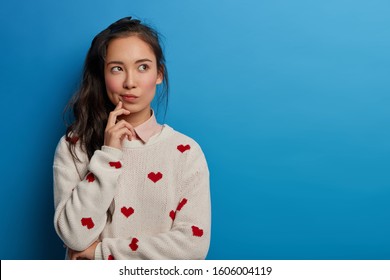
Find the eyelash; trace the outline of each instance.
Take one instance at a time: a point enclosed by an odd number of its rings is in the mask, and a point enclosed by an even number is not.
[[[139,70],[143,72],[149,69],[149,66],[146,64],[142,64],[138,67],[138,71]],[[146,69],[140,69],[144,67]]]
[[[116,66],[111,68],[111,72],[115,72],[113,73],[118,72],[124,70],[119,66]]]
[[[142,65],[138,66],[138,70],[142,72],[144,72],[148,70],[149,69],[149,65],[145,64],[140,64]],[[115,66],[111,68],[111,72],[115,73],[116,72],[123,71],[122,67],[118,66]]]

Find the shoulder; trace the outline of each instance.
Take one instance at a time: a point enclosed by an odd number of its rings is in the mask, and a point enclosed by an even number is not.
[[[67,140],[67,136],[65,135],[63,135],[58,142],[56,147],[55,154],[56,157],[59,156],[66,154],[69,152],[69,142]]]
[[[58,142],[56,149],[56,155],[57,153],[62,154],[67,154],[65,153],[69,152],[70,146],[72,144],[74,144],[75,148],[80,149],[81,149],[78,138],[74,136],[71,136],[63,135]]]
[[[57,146],[56,147],[54,158],[54,164],[57,165],[66,165],[67,162],[73,162],[73,157],[71,151],[71,150],[74,151],[74,155],[76,155],[80,162],[84,162],[88,160],[86,153],[83,150],[80,143],[79,139],[75,136],[70,135],[72,136],[63,135],[58,142]],[[72,146],[70,145],[73,144]]]
[[[176,145],[177,149],[182,152],[184,153],[186,151],[191,150],[199,152],[203,154],[201,147],[197,141],[191,137],[183,133],[176,130],[168,125],[164,125],[164,131],[165,129],[168,135],[169,133],[171,143],[175,145]]]
[[[168,130],[170,136],[169,140],[170,145],[174,145],[174,147],[170,146],[176,151],[175,154],[185,160],[186,164],[198,169],[203,169],[208,170],[207,162],[206,158],[202,149],[198,142],[191,137],[174,129],[168,125],[164,125],[164,129]]]

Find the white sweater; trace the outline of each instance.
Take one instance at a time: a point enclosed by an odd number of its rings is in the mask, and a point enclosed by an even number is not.
[[[65,137],[62,137],[57,147],[54,160],[54,191],[55,211],[54,222],[56,231],[67,247],[77,251],[84,250],[97,240],[101,241],[95,251],[95,259],[204,259],[208,251],[210,240],[210,224],[211,220],[209,178],[209,172],[204,155],[199,145],[192,139],[165,125],[161,132],[153,137],[146,143],[139,141],[125,141],[121,150],[105,146],[95,152],[90,161],[78,144],[76,150],[81,162],[74,161],[68,149],[68,143]],[[111,222],[107,222],[107,211],[109,207],[113,213]]]

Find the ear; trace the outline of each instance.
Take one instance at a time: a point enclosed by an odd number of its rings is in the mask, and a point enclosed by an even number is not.
[[[164,76],[164,67],[162,66],[160,70],[159,69],[157,78],[156,82],[156,86],[158,84],[161,84],[163,82]]]

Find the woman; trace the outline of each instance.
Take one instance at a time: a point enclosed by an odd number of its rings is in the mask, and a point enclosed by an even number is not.
[[[204,259],[208,251],[210,239],[210,199],[208,166],[200,146],[192,139],[176,131],[168,125],[158,125],[151,105],[156,93],[156,87],[161,84],[167,95],[168,85],[167,68],[157,32],[148,26],[128,17],[113,23],[94,38],[86,58],[81,86],[70,104],[75,120],[67,129],[66,135],[59,140],[54,159],[54,185],[55,213],[54,222],[56,231],[67,247],[69,259]]]

